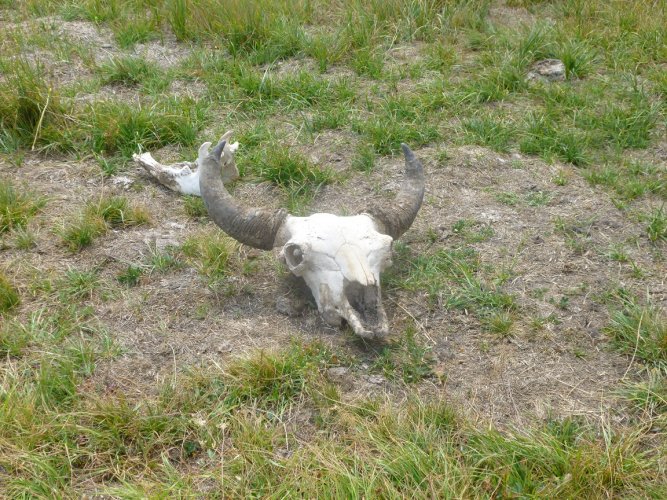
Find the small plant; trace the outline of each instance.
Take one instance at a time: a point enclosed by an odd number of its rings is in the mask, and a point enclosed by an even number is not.
[[[4,274],[0,272],[0,315],[4,314],[19,305],[20,301],[19,293],[16,289]]]
[[[126,198],[116,196],[112,197],[103,197],[96,201],[88,203],[76,220],[61,228],[58,232],[65,245],[73,252],[77,252],[90,245],[97,237],[106,233],[110,227],[115,228],[124,228],[144,224],[150,220],[147,212],[142,208],[131,205]]]
[[[129,201],[124,197],[116,196],[104,197],[87,205],[84,217],[91,218],[99,217],[111,227],[115,228],[136,226],[148,223],[151,219],[145,209],[135,206],[130,205]]]
[[[373,169],[375,164],[375,153],[372,147],[366,145],[359,148],[356,155],[352,161],[352,166],[355,170],[362,171],[366,173],[370,173]]]
[[[28,250],[34,248],[36,245],[36,240],[34,234],[26,229],[22,228],[14,229],[15,238],[15,242],[16,248],[23,250]]]
[[[138,284],[141,277],[144,271],[142,267],[131,265],[129,265],[126,269],[117,276],[117,280],[121,283],[129,287],[135,286]]]
[[[513,323],[513,319],[510,313],[506,311],[500,311],[498,312],[494,312],[483,318],[482,323],[491,332],[504,338],[510,336]]]
[[[621,392],[627,400],[631,402],[635,409],[650,415],[663,415],[667,414],[667,379],[663,371],[659,369],[651,369],[646,380],[641,382],[627,383]]]
[[[220,231],[216,231],[203,233],[199,235],[188,238],[181,248],[183,254],[193,261],[201,273],[213,281],[221,279],[227,276],[230,266],[238,251],[238,243]]]
[[[434,361],[429,348],[421,345],[416,337],[416,333],[414,327],[410,326],[405,331],[403,336],[399,339],[391,343],[391,345],[383,349],[372,367],[379,371],[386,377],[391,380],[401,380],[406,383],[416,383],[425,378],[432,376],[432,365]]]
[[[16,228],[24,228],[28,222],[45,204],[44,200],[29,194],[23,194],[16,191],[13,185],[0,179],[0,234],[4,233]]]
[[[98,270],[87,270],[69,269],[65,274],[58,282],[56,288],[62,302],[67,303],[72,300],[91,300],[94,291],[98,289],[101,285]]]
[[[182,267],[183,263],[178,258],[176,254],[176,249],[168,246],[164,251],[160,252],[156,247],[149,247],[150,253],[149,265],[150,265],[152,271],[163,272]]]
[[[667,213],[664,208],[664,206],[662,206],[649,215],[644,218],[648,223],[646,229],[649,240],[654,243],[663,242],[667,241]]]
[[[617,349],[650,365],[662,368],[667,367],[667,316],[663,310],[651,304],[640,305],[635,299],[623,296],[620,300],[620,308],[612,313],[610,323],[605,329],[606,333],[610,336]]]
[[[199,219],[207,216],[208,212],[202,198],[198,196],[187,195],[183,197],[184,205],[184,210],[188,216],[194,219]]]

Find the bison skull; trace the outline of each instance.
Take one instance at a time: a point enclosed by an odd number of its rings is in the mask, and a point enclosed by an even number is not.
[[[144,156],[135,158],[164,184],[178,191],[181,184],[189,186],[188,193],[201,195],[212,219],[226,233],[240,242],[253,247],[266,250],[280,247],[280,258],[294,275],[303,278],[310,289],[324,320],[329,324],[339,326],[345,319],[358,335],[369,338],[385,335],[389,329],[381,298],[380,274],[390,263],[392,242],[405,232],[413,222],[422,204],[424,189],[423,167],[406,145],[402,145],[406,163],[406,171],[397,197],[391,202],[371,205],[361,214],[353,216],[338,216],[321,212],[307,217],[290,216],[284,208],[276,210],[244,207],[234,200],[225,188],[223,179],[234,173],[233,153],[237,145],[225,146],[229,134],[225,134],[218,144],[208,153],[208,142],[200,148],[196,172],[189,171],[180,174],[180,182],[165,182],[146,165]],[[174,170],[159,165],[162,178]],[[196,179],[199,189],[193,188]]]

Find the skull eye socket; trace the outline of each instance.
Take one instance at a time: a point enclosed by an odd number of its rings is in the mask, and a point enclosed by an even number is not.
[[[295,244],[290,245],[285,247],[284,251],[285,259],[287,263],[290,268],[295,268],[302,264],[304,259],[304,254],[303,250],[299,245]]]

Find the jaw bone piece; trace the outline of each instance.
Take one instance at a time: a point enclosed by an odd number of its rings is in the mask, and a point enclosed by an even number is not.
[[[156,161],[149,152],[133,155],[134,161],[143,167],[148,173],[165,186],[174,191],[184,194],[200,196],[199,180],[200,174],[200,167],[206,156],[211,143],[206,142],[200,146],[197,159],[193,162],[181,162],[170,165],[164,165]],[[220,162],[222,169],[222,176],[223,182],[228,183],[237,179],[239,175],[234,158],[234,154],[238,148],[238,142],[231,144],[226,144]],[[221,138],[219,142],[228,141],[233,131],[228,131]]]
[[[201,145],[197,174],[199,183],[198,190],[191,186],[188,193],[201,195],[211,218],[223,231],[241,243],[263,250],[280,249],[280,258],[294,275],[303,278],[311,291],[323,318],[329,325],[340,326],[345,320],[359,336],[367,338],[379,337],[388,333],[388,323],[381,296],[380,273],[390,265],[392,242],[410,228],[422,204],[424,192],[424,175],[422,165],[406,144],[402,145],[406,168],[399,192],[394,200],[369,206],[359,215],[343,217],[325,213],[317,213],[307,217],[290,216],[285,209],[272,209],[241,206],[226,190],[221,172],[228,158],[226,140],[224,135],[220,142],[208,153],[209,143]],[[177,191],[184,192],[182,185],[175,181],[178,187],[171,181],[179,177],[169,177],[170,184],[148,169],[160,182]]]

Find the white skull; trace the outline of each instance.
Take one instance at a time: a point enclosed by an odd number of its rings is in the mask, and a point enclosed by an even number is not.
[[[159,164],[147,153],[135,156],[135,160],[160,182],[171,189],[184,193],[201,195],[214,222],[228,234],[242,243],[265,250],[281,247],[280,256],[293,274],[304,279],[310,290],[325,321],[332,325],[340,325],[345,319],[357,334],[364,337],[372,337],[387,334],[388,323],[381,299],[380,274],[390,263],[392,241],[397,238],[410,227],[420,208],[424,192],[423,167],[406,145],[402,145],[406,161],[406,169],[403,181],[395,199],[390,202],[372,205],[359,215],[344,217],[323,213],[319,213],[306,217],[293,217],[283,209],[276,210],[244,207],[234,200],[224,186],[224,182],[237,176],[233,155],[239,144],[227,145],[228,131],[209,154],[209,142],[201,145],[197,162],[167,166]]]
[[[280,252],[280,257],[294,275],[302,277],[310,289],[324,320],[332,326],[339,326],[344,318],[356,333],[367,338],[385,334],[388,329],[387,318],[381,301],[380,272],[390,265],[392,237],[378,232],[372,219],[366,215],[343,217],[322,213],[306,217],[288,217],[285,222],[286,230],[291,236]]]

